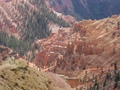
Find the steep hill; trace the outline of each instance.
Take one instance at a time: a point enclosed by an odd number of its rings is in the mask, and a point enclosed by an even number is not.
[[[59,76],[52,73],[47,72],[45,73],[46,72],[41,72],[40,69],[34,67],[34,68],[30,66],[29,62],[27,62],[23,60],[19,57],[19,58],[17,57],[16,59],[16,55],[14,51],[12,51],[12,49],[2,46],[0,46],[0,60],[2,60],[2,62],[0,62],[0,90],[72,90],[69,85],[65,82],[65,80],[59,77]]]
[[[4,61],[0,66],[0,90],[32,90],[30,89],[35,90],[71,90],[70,86],[62,79],[58,76],[50,73],[45,73],[41,72],[29,67],[29,66],[22,61],[18,60],[15,60],[15,61],[14,65],[12,61],[10,61],[10,64],[8,61]],[[58,81],[53,81],[55,80],[60,80]]]
[[[120,15],[116,16],[112,16],[111,18],[107,18],[99,20],[84,20],[80,22],[73,24],[75,25],[71,28],[64,28],[58,31],[60,32],[56,33],[52,33],[48,38],[42,40],[38,40],[35,45],[39,48],[40,46],[41,50],[37,56],[34,60],[35,64],[40,67],[47,70],[57,73],[62,74],[69,76],[77,76],[81,71],[91,67],[92,68],[97,68],[95,67],[103,68],[107,68],[113,63],[116,61],[119,61],[120,57],[119,55],[120,51],[120,38]]]
[[[2,2],[0,3],[1,21],[0,19],[1,25],[1,30],[7,30],[5,31],[10,32],[14,34],[18,34],[18,30],[20,33],[20,35],[17,37],[22,36],[21,34],[22,34],[28,31],[30,32],[34,31],[34,33],[38,36],[35,37],[39,38],[42,38],[47,36],[48,33],[49,35],[49,30],[48,25],[50,22],[56,24],[58,24],[58,26],[63,26],[63,27],[68,25],[65,21],[58,17],[57,16],[52,10],[53,9],[49,9],[46,4],[44,0],[39,0],[35,1],[31,0],[11,0],[7,2]],[[36,32],[41,31],[41,35],[39,37],[35,32],[36,30]],[[32,30],[29,29],[34,29]]]
[[[57,29],[55,28],[66,27],[70,25],[64,20],[60,17],[51,9],[47,6],[45,1],[43,0],[5,0],[1,0],[0,3],[0,39],[0,45],[4,45],[14,49],[14,50],[18,51],[20,55],[24,55],[25,53],[26,52],[32,49],[33,51],[32,43],[35,41],[33,40],[44,38],[48,36],[53,31]]]
[[[45,0],[49,2],[52,8],[53,8],[58,12],[69,15],[69,14],[77,18],[78,19],[99,19],[104,18],[110,16],[114,14],[120,14],[120,5],[119,7],[120,0]]]

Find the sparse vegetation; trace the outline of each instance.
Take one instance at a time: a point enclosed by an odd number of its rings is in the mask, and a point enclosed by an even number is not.
[[[66,90],[70,90],[70,88],[64,81],[65,80],[61,81],[59,82],[61,83],[56,82],[59,84],[63,84],[64,85],[66,84],[66,87],[63,87],[57,85],[55,81],[54,83],[54,80],[51,79],[47,76],[50,76],[48,73],[46,73],[38,72],[37,69],[29,67],[25,62],[20,60],[16,60],[16,63],[12,64],[10,64],[7,60],[3,62],[2,66],[0,66],[0,67],[1,71],[0,69],[0,90],[14,90],[12,89],[17,90],[32,90],[30,89],[35,90],[60,90],[62,88],[62,90]],[[53,76],[57,81],[58,78],[58,81],[60,77],[57,77],[55,74],[55,77]],[[29,69],[24,69],[24,67],[26,67]],[[11,70],[12,67],[15,70]],[[1,67],[3,67],[5,68],[1,68]],[[52,77],[52,74],[51,76]],[[67,86],[67,89],[66,88]]]
[[[33,59],[35,56],[34,51],[34,47],[32,46],[35,40],[45,38],[49,36],[51,32],[49,29],[48,25],[51,21],[52,22],[59,25],[59,26],[66,27],[70,25],[62,19],[58,17],[53,11],[48,8],[44,0],[29,0],[27,1],[21,0],[14,2],[13,6],[12,4],[10,10],[5,6],[2,7],[9,10],[7,11],[9,11],[13,8],[12,12],[8,12],[11,18],[15,18],[12,20],[17,22],[17,27],[16,27],[19,32],[20,30],[20,38],[19,40],[13,36],[11,35],[7,35],[7,33],[5,32],[0,32],[0,45],[3,45],[11,48],[18,52],[21,55],[19,56],[23,56],[26,52],[31,51],[32,51],[33,55],[31,59]],[[9,27],[8,29],[5,25],[6,29],[3,31],[8,31]],[[16,12],[17,10],[17,14]]]
[[[106,76],[104,77],[104,79],[99,78],[100,80],[97,82],[97,79],[95,78],[95,82],[94,82],[94,85],[92,86],[90,85],[90,90],[101,90],[101,89],[111,89],[114,90],[115,89],[115,90],[119,88],[119,84],[118,84],[120,80],[120,74],[119,74],[120,73],[117,67],[117,62],[115,61],[115,63],[114,63],[114,70],[109,71],[106,73]],[[104,75],[104,73],[102,77],[103,78]],[[92,87],[94,87],[94,89]],[[99,83],[98,83],[99,82]],[[96,86],[97,86],[97,87]],[[95,89],[96,88],[96,89]]]
[[[13,36],[12,35],[10,36],[5,32],[1,32],[0,30],[0,45],[3,45],[11,48],[18,52],[20,56],[23,56],[25,52],[26,52],[32,49],[31,43],[26,41],[19,40]]]

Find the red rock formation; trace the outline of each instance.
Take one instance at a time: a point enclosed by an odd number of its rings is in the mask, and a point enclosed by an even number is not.
[[[82,70],[87,68],[88,67],[95,67],[100,66],[105,67],[110,66],[111,62],[114,62],[114,60],[119,60],[119,48],[120,50],[119,44],[120,38],[118,34],[119,34],[119,30],[115,35],[114,38],[111,38],[111,34],[112,34],[117,23],[111,24],[111,26],[109,26],[110,22],[108,21],[110,20],[113,22],[117,22],[120,20],[120,16],[116,16],[118,17],[111,18],[113,17],[95,21],[87,20],[83,20],[82,22],[76,23],[75,24],[73,27],[74,28],[68,28],[60,30],[58,33],[51,34],[51,36],[45,39],[38,41],[37,42],[38,46],[42,47],[42,49],[40,53],[38,53],[38,54],[34,60],[37,66],[40,67],[44,68],[53,67],[49,70],[54,71],[55,68],[56,73],[59,73],[71,76],[76,76],[80,71],[78,70]],[[108,28],[108,31],[106,31],[106,28]]]
[[[120,22],[120,15],[117,16],[117,17],[91,21],[92,20],[85,20],[81,22],[77,23],[71,28],[66,28],[62,30],[61,30],[57,33],[52,34],[51,36],[46,39],[38,41],[36,44],[41,47],[43,47],[43,48],[39,54],[38,52],[38,54],[34,60],[36,65],[44,70],[44,69],[55,73],[60,74],[66,75],[67,82],[74,88],[82,89],[86,87],[87,88],[89,88],[85,90],[89,90],[90,87],[94,85],[93,81],[95,81],[95,77],[97,76],[98,83],[100,83],[102,90],[107,89],[113,90],[117,90],[119,88],[114,89],[114,81],[115,77],[113,71],[114,73],[114,68],[113,68],[115,60],[116,61],[118,61],[118,65],[120,65],[120,44],[119,46],[120,38],[120,31],[117,29],[115,30],[116,25],[119,20]],[[105,80],[106,73],[109,73],[110,69],[112,73],[112,80],[109,78],[107,82],[111,82],[112,83],[108,84],[110,86],[104,86],[103,88],[103,84]],[[115,23],[114,24],[110,24],[109,20],[110,20]],[[113,33],[115,32],[114,37],[113,39]],[[113,65],[111,68],[111,63],[113,63]]]

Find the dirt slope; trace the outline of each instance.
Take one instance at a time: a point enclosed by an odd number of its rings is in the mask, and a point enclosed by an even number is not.
[[[0,90],[72,90],[68,84],[66,83],[65,79],[62,78],[58,75],[48,72],[44,72],[38,68],[32,63],[26,61],[20,58],[17,53],[12,50],[12,49],[2,46],[0,46]]]
[[[8,60],[9,61],[4,61],[0,66],[0,90],[32,90],[30,89],[35,90],[70,90],[69,84],[68,86],[65,81],[56,75],[52,74],[52,75],[48,73],[43,73],[39,71],[36,70],[38,69],[31,68],[24,63],[23,61],[19,60],[15,60],[15,64],[14,61]],[[59,80],[60,81],[55,81],[55,80]],[[51,78],[55,77],[54,78],[54,79]]]

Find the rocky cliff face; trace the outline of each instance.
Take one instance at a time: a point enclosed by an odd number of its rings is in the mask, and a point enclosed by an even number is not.
[[[114,14],[119,14],[120,12],[120,8],[119,6],[120,0],[115,1],[111,0],[45,0],[48,1],[50,3],[51,7],[55,9],[55,10],[64,14],[70,14],[79,19],[99,19],[104,18],[110,16]]]
[[[35,47],[40,47],[41,49],[34,61],[36,64],[38,66],[44,69],[45,68],[53,72],[60,73],[71,76],[74,76],[78,74],[80,70],[82,70],[88,67],[107,67],[116,60],[119,60],[119,48],[120,50],[119,43],[119,31],[120,33],[119,26],[120,16],[114,16],[112,17],[99,20],[95,21],[97,20],[91,21],[93,20],[86,20],[73,24],[75,25],[71,28],[61,28],[58,33],[53,33],[47,38],[42,40],[38,40],[35,45],[37,46]]]
[[[111,66],[116,61],[117,61],[119,66],[120,62],[119,60],[120,58],[119,54],[120,52],[120,44],[119,46],[120,38],[120,24],[119,26],[120,20],[120,15],[115,15],[110,18],[100,19],[102,20],[84,20],[80,22],[75,23],[72,28],[61,28],[58,33],[52,33],[48,38],[41,40],[36,41],[35,45],[38,49],[40,46],[41,50],[40,51],[34,60],[34,63],[44,71],[50,71],[55,73],[62,74],[67,76],[68,82],[72,87],[75,87],[80,85],[84,85],[84,82],[80,83],[82,82],[80,80],[84,81],[84,77],[86,74],[87,73],[89,77],[87,78],[91,78],[94,75],[100,75],[100,77],[104,76],[109,70],[110,69],[114,70],[113,69]],[[101,72],[105,72],[102,74],[101,76]],[[102,80],[102,84],[103,82],[105,80]],[[89,83],[91,82],[88,82],[89,86],[90,85]]]

